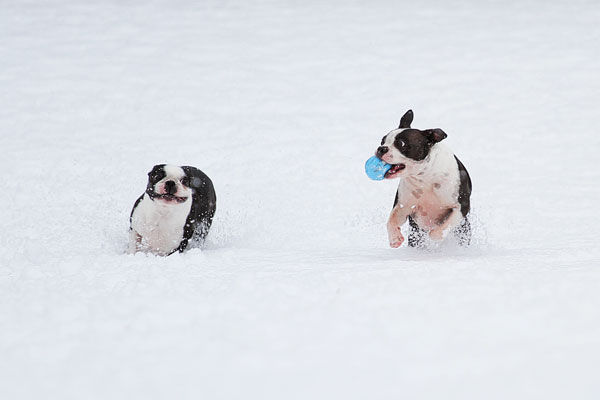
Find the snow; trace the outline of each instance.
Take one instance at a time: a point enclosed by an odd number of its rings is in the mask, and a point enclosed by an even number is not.
[[[600,187],[598,109],[600,102],[600,3],[594,1],[326,2],[133,1],[81,2],[60,0],[44,2],[2,2],[0,17],[0,155],[4,167],[0,207],[0,398],[273,398],[563,398],[594,399],[599,397],[600,327],[599,213]],[[364,175],[364,162],[409,107],[415,111],[415,128],[444,128],[447,143],[467,167],[473,180],[474,245],[464,250],[449,242],[424,251],[388,248],[385,226],[397,182],[373,182]],[[129,213],[154,163],[198,166],[212,178],[217,191],[217,215],[206,247],[166,258],[125,254]]]

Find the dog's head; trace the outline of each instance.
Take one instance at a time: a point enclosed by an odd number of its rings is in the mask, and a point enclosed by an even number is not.
[[[190,187],[190,178],[182,167],[163,164],[154,166],[148,174],[148,183],[146,192],[153,201],[159,201],[168,204],[177,204],[185,202],[192,194],[192,190]]]
[[[401,119],[398,129],[393,130],[383,137],[381,144],[377,149],[375,155],[387,163],[392,165],[391,169],[385,174],[386,179],[400,178],[404,174],[410,174],[416,167],[424,162],[429,154],[431,149],[434,145],[447,137],[446,133],[440,129],[432,129],[424,130],[414,129],[410,127],[414,116],[412,110],[408,110]]]

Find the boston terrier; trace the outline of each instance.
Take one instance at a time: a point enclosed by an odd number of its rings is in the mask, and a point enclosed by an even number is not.
[[[208,176],[198,169],[188,166],[177,166],[161,164],[155,166],[148,174],[148,182],[146,190],[136,201],[130,216],[130,234],[129,253],[140,251],[150,252],[158,255],[167,256],[177,251],[183,252],[191,241],[202,242],[208,233],[216,208],[216,195],[212,182]]]
[[[452,230],[461,245],[469,245],[471,237],[471,229],[468,217],[472,187],[470,176],[462,163],[442,141],[448,136],[442,129],[432,129],[422,130],[410,128],[414,116],[412,110],[408,110],[401,119],[398,129],[393,130],[383,137],[381,144],[377,149],[375,155],[392,166],[385,176],[386,179],[400,178],[393,208],[387,223],[387,227],[390,246],[394,248],[400,247],[404,240],[400,227],[408,220],[410,227],[408,242],[409,247],[423,247],[426,232],[431,240],[441,240]]]

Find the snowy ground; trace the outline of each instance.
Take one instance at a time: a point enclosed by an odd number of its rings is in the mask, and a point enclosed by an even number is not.
[[[347,2],[263,1],[254,3],[162,1],[60,2],[0,1],[0,155],[4,168],[0,201],[0,398],[33,398],[206,398],[535,398],[599,398],[600,288],[599,212],[600,2],[588,1]],[[363,162],[408,108],[414,109],[416,128],[442,127],[449,135],[447,141],[468,168],[474,181],[475,245],[465,251],[450,243],[425,251],[387,248],[385,222],[393,201],[395,182],[372,182],[364,175]],[[212,177],[219,195],[216,221],[206,249],[166,258],[125,255],[129,212],[153,164],[164,162],[198,166]]]

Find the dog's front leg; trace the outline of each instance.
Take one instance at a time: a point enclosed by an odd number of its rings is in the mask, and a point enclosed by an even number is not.
[[[129,244],[127,253],[130,254],[135,254],[139,249],[139,245],[140,247],[142,237],[135,231],[132,229],[130,229],[129,234]]]
[[[398,203],[393,209],[389,217],[387,224],[388,235],[390,246],[393,248],[397,248],[401,246],[404,240],[404,238],[401,232],[401,227],[405,222],[410,213],[410,207],[406,207]]]
[[[446,236],[446,232],[453,228],[460,222],[462,218],[462,214],[458,208],[449,209],[450,213],[444,221],[443,221],[436,227],[429,232],[429,237],[433,240],[437,241],[441,240]]]

